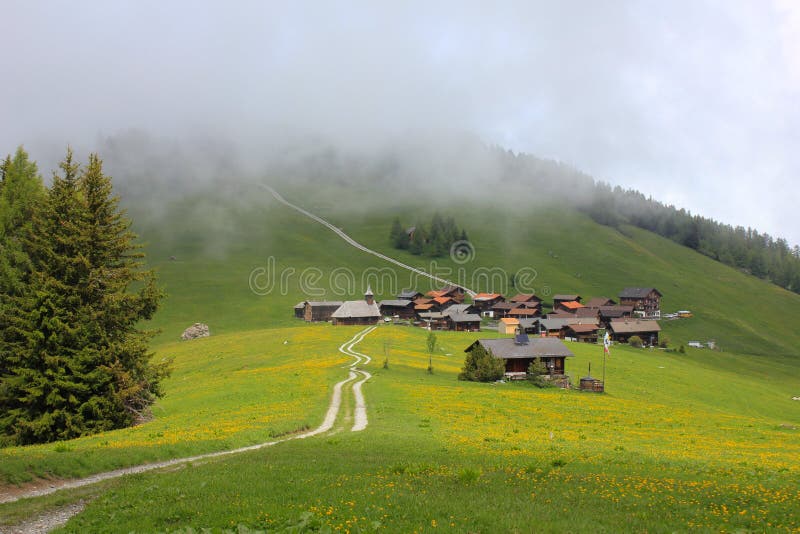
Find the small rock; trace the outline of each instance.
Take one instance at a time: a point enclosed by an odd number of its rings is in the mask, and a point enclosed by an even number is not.
[[[196,323],[184,331],[181,337],[182,340],[189,340],[204,337],[209,337],[210,333],[208,325],[201,323]]]

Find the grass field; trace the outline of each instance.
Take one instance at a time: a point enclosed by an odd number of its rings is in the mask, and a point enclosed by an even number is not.
[[[578,213],[550,208],[516,209],[500,221],[489,212],[463,202],[443,209],[469,230],[476,257],[465,265],[439,258],[439,267],[465,270],[468,283],[475,270],[497,268],[509,274],[527,266],[537,273],[531,284],[538,293],[578,292],[585,296],[612,296],[627,285],[654,285],[664,293],[664,310],[692,309],[696,318],[662,324],[676,346],[692,339],[716,339],[724,351],[692,350],[682,353],[615,347],[606,365],[606,395],[536,388],[526,383],[489,385],[456,381],[470,340],[495,334],[440,333],[433,375],[426,374],[425,330],[382,325],[356,348],[374,357],[367,369],[374,375],[364,388],[371,424],[356,434],[340,421],[332,433],[231,457],[190,464],[170,471],[135,475],[74,491],[0,506],[0,524],[13,524],[39,511],[86,498],[90,505],[67,524],[65,531],[151,532],[246,528],[279,531],[427,531],[443,528],[461,532],[532,531],[800,531],[800,430],[800,389],[800,335],[793,326],[800,314],[800,297],[726,267],[651,234],[630,228],[623,233],[599,226]],[[334,383],[344,378],[349,359],[336,349],[361,329],[306,324],[291,317],[291,307],[318,288],[330,299],[356,298],[370,280],[380,299],[408,286],[408,273],[367,279],[378,265],[313,222],[274,203],[265,194],[248,192],[249,202],[229,206],[199,196],[170,207],[168,219],[155,224],[137,215],[137,226],[169,297],[151,325],[162,331],[153,344],[156,358],[174,358],[176,369],[166,385],[167,396],[154,406],[152,421],[137,427],[51,445],[0,449],[0,474],[6,487],[38,478],[70,478],[141,463],[254,444],[321,423]],[[429,260],[390,250],[385,240],[395,213],[409,224],[434,212],[430,206],[388,205],[369,192],[348,200],[331,189],[291,190],[285,196],[319,212],[363,243],[414,265],[429,266]],[[570,344],[576,356],[566,362],[575,383],[592,362],[592,375],[599,375],[603,355],[596,345]],[[247,283],[254,269],[275,270],[275,288],[259,296]],[[211,326],[212,338],[178,343],[181,330],[199,320]],[[388,349],[389,370],[381,368]]]
[[[456,380],[466,342],[464,335],[440,334],[441,349],[434,359],[435,375],[426,374],[425,331],[384,325],[357,347],[374,357],[366,393],[371,421],[366,432],[342,432],[164,473],[137,474],[111,486],[68,524],[67,532],[104,530],[149,532],[207,528],[219,530],[245,525],[249,528],[351,531],[426,531],[441,527],[457,531],[604,530],[791,530],[800,528],[798,520],[800,436],[796,411],[788,395],[796,384],[785,367],[761,368],[746,356],[728,354],[725,361],[706,358],[707,351],[691,351],[685,355],[616,347],[606,366],[608,391],[605,395],[536,388],[524,383],[500,385],[464,383]],[[567,360],[568,371],[577,378],[590,361],[599,366],[597,346],[570,344],[577,357]],[[380,366],[388,342],[389,370]],[[278,379],[279,373],[267,373],[266,385]],[[293,362],[304,358],[295,348]]]

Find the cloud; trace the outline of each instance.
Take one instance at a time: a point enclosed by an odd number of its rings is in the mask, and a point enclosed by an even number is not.
[[[798,128],[797,94],[800,83],[800,11],[792,1],[772,2],[504,2],[490,6],[480,2],[402,3],[388,7],[385,3],[238,2],[226,5],[208,2],[16,2],[6,8],[9,23],[0,36],[0,65],[6,81],[0,88],[1,143],[7,152],[19,143],[96,145],[98,138],[134,127],[170,139],[203,132],[232,139],[243,158],[256,160],[261,147],[288,136],[320,136],[361,151],[421,132],[473,132],[488,142],[570,163],[602,179],[634,188],[730,223],[752,225],[800,243],[799,219],[785,220],[799,197],[790,188],[799,166],[795,148]]]

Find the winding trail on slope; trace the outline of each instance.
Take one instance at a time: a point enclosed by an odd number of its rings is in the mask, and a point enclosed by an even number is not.
[[[368,372],[357,368],[358,365],[365,365],[372,361],[370,357],[354,350],[353,347],[377,327],[373,326],[356,335],[354,338],[342,345],[339,349],[340,352],[356,358],[356,362],[350,366],[351,373],[356,372],[364,377],[352,386],[355,402],[354,419],[354,423],[351,431],[355,432],[364,430],[368,424],[368,419],[365,400],[361,388],[364,383],[373,376]]]
[[[288,441],[307,438],[328,432],[336,422],[341,406],[342,390],[344,386],[360,376],[364,377],[352,386],[356,403],[353,431],[359,431],[365,429],[368,423],[364,398],[360,386],[371,377],[370,373],[356,368],[358,365],[370,363],[371,357],[354,351],[353,347],[377,327],[371,326],[359,332],[338,349],[344,354],[354,357],[356,361],[348,366],[349,372],[348,377],[334,385],[332,397],[323,422],[315,429],[267,442],[235,449],[204,454],[129,467],[101,473],[78,479],[59,481],[48,481],[40,486],[17,492],[0,493],[0,504],[17,501],[21,499],[47,495],[62,490],[82,487],[107,480],[167,467],[177,466],[188,463],[243,453],[260,449]]]
[[[327,227],[350,245],[366,253],[370,254],[388,262],[437,282],[447,285],[457,285],[463,288],[470,297],[474,297],[477,293],[470,289],[446,279],[438,277],[423,270],[413,267],[393,258],[368,248],[353,239],[343,231],[324,219],[286,200],[274,189],[270,186],[262,183],[258,185],[271,193],[272,196],[281,203],[293,209],[319,223]]]

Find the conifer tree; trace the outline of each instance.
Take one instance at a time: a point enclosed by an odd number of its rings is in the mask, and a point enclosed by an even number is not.
[[[47,196],[47,209],[33,219],[30,230],[23,240],[32,265],[32,271],[20,294],[7,297],[12,305],[0,308],[0,324],[3,328],[0,349],[6,361],[0,389],[0,433],[5,441],[22,444],[64,439],[129,425],[146,415],[147,407],[161,394],[160,381],[168,372],[167,363],[153,365],[146,347],[149,334],[136,329],[137,322],[152,317],[161,296],[151,272],[142,270],[142,255],[130,229],[130,222],[119,209],[117,198],[113,196],[110,179],[102,173],[102,162],[93,155],[81,176],[69,150]]]
[[[28,159],[28,154],[19,146],[13,158],[7,156],[0,167],[0,294],[13,293],[17,291],[24,272],[29,269],[28,260],[22,248],[21,237],[29,226],[36,210],[40,209],[45,196],[45,189],[35,163]]]

